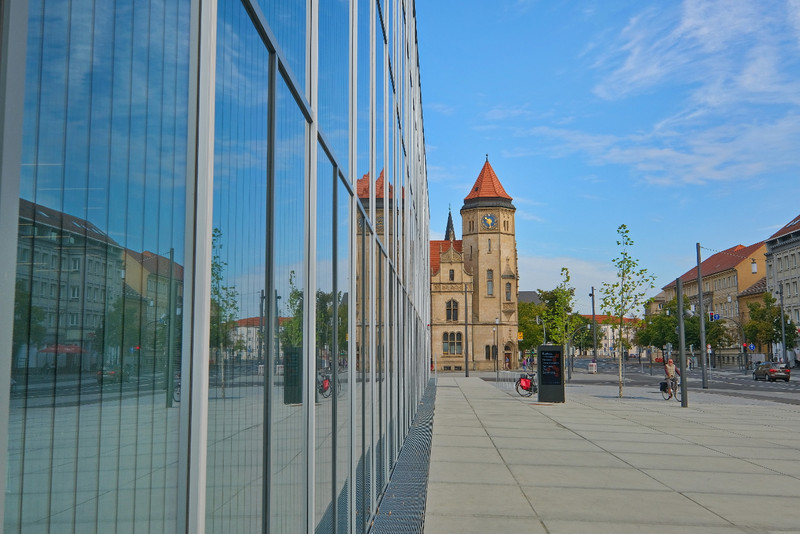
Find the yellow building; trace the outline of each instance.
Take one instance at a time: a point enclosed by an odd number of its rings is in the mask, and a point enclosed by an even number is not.
[[[431,331],[433,364],[441,371],[462,371],[465,364],[465,354],[470,369],[483,370],[494,370],[497,364],[500,368],[516,368],[518,364],[517,332],[518,276],[514,213],[515,208],[486,157],[486,161],[476,181],[466,197],[460,212],[462,216],[462,240],[456,239],[452,217],[449,213],[445,239],[430,242],[431,273]]]

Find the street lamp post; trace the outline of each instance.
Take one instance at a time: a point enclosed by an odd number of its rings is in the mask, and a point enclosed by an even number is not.
[[[597,359],[597,326],[595,312],[595,291],[593,286],[592,286],[590,295],[592,299],[592,316],[593,338],[593,356],[592,363],[596,363]]]
[[[781,322],[782,346],[782,362],[788,367],[787,355],[786,351],[785,330],[784,303],[783,284],[784,283],[780,282],[779,290],[780,296]]]
[[[468,310],[467,289],[467,285],[465,282],[464,287],[464,361],[465,377],[469,377],[468,352],[469,354],[468,327]]]
[[[499,357],[497,344],[498,334],[499,319],[496,317],[495,323],[495,327],[493,327],[493,345],[492,350],[495,363],[496,375],[496,384],[499,384]]]

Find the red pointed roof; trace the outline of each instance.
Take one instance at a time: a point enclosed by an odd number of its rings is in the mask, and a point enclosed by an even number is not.
[[[431,274],[437,274],[440,268],[440,255],[450,249],[451,241],[449,240],[437,240],[433,241],[430,241],[430,256]],[[462,252],[462,240],[455,240],[452,241],[454,249],[460,253]]]
[[[369,198],[369,173],[365,173],[357,182],[357,194],[359,198]],[[384,172],[382,169],[375,184],[376,192],[376,199],[384,199]],[[393,198],[393,185],[389,183],[389,197]]]
[[[500,198],[509,200],[513,200],[505,191],[496,174],[490,164],[487,157],[487,159],[477,179],[470,192],[465,198],[465,202],[472,199],[487,198]]]

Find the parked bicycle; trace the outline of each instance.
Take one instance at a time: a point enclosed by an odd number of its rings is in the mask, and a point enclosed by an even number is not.
[[[680,382],[676,376],[675,378],[671,379],[671,383],[672,395],[677,401],[681,402],[681,386]],[[667,400],[671,399],[669,388],[668,386],[670,385],[666,379],[660,383],[660,390],[664,399]]]
[[[173,394],[172,394],[174,402],[180,402],[181,394],[181,376],[178,372],[174,378],[173,385]]]
[[[324,398],[329,398],[332,392],[332,383],[329,374],[317,373],[317,392]]]
[[[529,397],[533,394],[538,392],[538,387],[536,381],[536,373],[526,372],[518,378],[515,384],[515,388],[518,394],[524,397]]]

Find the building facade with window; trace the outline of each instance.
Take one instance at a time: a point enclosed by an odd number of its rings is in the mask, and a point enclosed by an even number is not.
[[[452,217],[449,213],[444,240],[430,241],[431,275],[431,342],[432,366],[443,371],[462,371],[465,365],[474,370],[493,370],[497,367],[517,368],[518,362],[517,334],[518,328],[517,306],[519,297],[517,259],[514,218],[515,210],[511,198],[505,191],[487,158],[461,209],[462,223],[462,240],[456,239]]]
[[[785,316],[792,322],[786,324],[785,328],[799,329],[800,325],[800,214],[766,240],[766,289],[775,297],[777,306],[782,304]],[[790,361],[796,360],[797,347],[787,346],[787,356]],[[782,354],[780,347],[774,353]]]
[[[106,2],[21,0],[0,3],[0,105],[0,216],[2,247],[0,289],[0,347],[9,357],[0,368],[0,479],[3,488],[0,512],[4,532],[363,533],[369,529],[428,382],[430,354],[429,214],[414,0],[355,0],[336,2],[246,0]],[[324,398],[317,385],[328,377],[335,393]],[[361,176],[381,176],[357,191]]]

